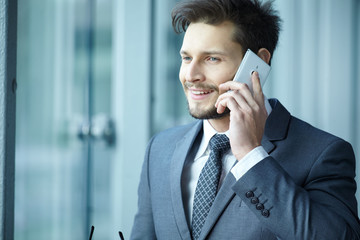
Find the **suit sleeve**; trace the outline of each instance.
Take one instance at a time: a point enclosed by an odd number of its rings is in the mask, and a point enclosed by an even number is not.
[[[320,240],[325,239],[360,239],[360,229],[357,214],[357,205],[355,197],[356,188],[355,175],[355,159],[351,145],[344,141],[338,140],[331,144],[318,156],[303,184],[296,184],[292,178],[273,157],[268,157],[256,165],[237,181],[233,188],[235,192],[246,204],[262,223],[266,227],[280,239],[313,239]],[[299,170],[303,166],[297,166]]]
[[[140,181],[138,189],[138,210],[135,216],[134,223],[133,225],[130,239],[134,240],[141,239],[156,239],[156,236],[154,228],[153,216],[151,202],[151,196],[150,191],[151,193],[149,178],[149,158],[151,146],[154,138],[153,138],[148,145],[146,152],[141,174]]]

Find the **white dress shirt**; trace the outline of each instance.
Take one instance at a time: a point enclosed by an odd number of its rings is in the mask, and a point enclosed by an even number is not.
[[[197,152],[194,159],[187,158],[184,167],[182,177],[182,188],[183,200],[187,222],[191,225],[194,197],[195,191],[201,171],[208,159],[210,153],[209,144],[210,139],[216,134],[218,133],[207,120],[203,120],[203,135]],[[220,188],[225,177],[231,171],[236,180],[240,179],[244,174],[259,162],[268,156],[268,154],[261,145],[245,155],[239,162],[235,157],[230,150],[223,155],[222,162],[222,171],[218,187]],[[265,104],[269,116],[272,109],[267,99],[265,99]],[[228,135],[228,131],[222,134]]]

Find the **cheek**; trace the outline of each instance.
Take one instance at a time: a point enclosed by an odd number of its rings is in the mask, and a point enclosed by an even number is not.
[[[226,82],[232,79],[227,75],[225,74],[215,74],[217,75],[213,75],[212,79],[214,84],[218,86],[217,87],[221,84]]]
[[[235,75],[237,69],[230,69],[226,71],[223,70],[223,69],[219,69],[221,70],[214,72],[213,77],[214,82],[218,85],[219,85],[228,81],[232,81]]]
[[[185,75],[184,71],[185,73],[183,66],[181,66],[179,72],[179,79],[182,84],[184,84],[185,80]]]

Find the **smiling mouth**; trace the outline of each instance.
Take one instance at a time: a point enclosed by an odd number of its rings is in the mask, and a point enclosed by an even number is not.
[[[189,90],[193,93],[191,94],[198,95],[204,95],[209,94],[213,92],[213,90],[191,90],[191,89]]]

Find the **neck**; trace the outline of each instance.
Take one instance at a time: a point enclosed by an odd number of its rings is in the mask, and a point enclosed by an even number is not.
[[[225,132],[229,129],[230,120],[230,116],[228,115],[218,119],[210,119],[208,120],[211,125],[216,131],[220,133]]]

